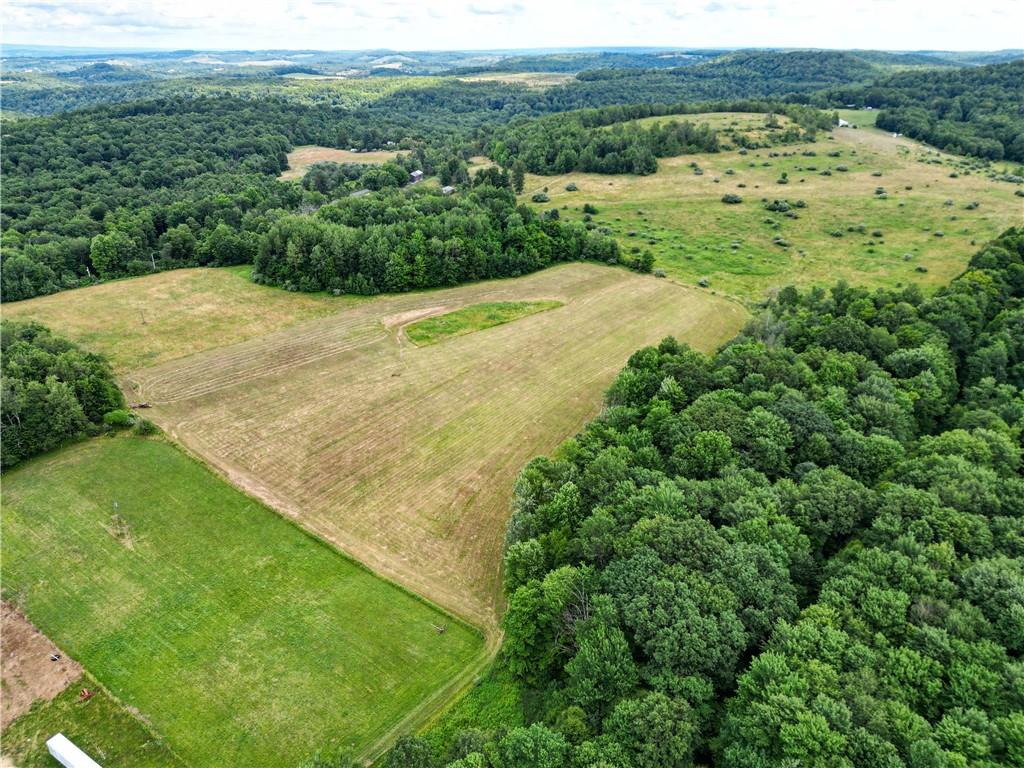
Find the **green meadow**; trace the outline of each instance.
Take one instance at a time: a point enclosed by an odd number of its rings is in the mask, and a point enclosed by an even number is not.
[[[527,176],[522,202],[546,188],[551,201],[533,205],[538,210],[559,209],[561,219],[585,219],[617,238],[627,257],[648,248],[655,257],[654,267],[673,279],[750,302],[759,301],[767,291],[792,283],[802,286],[833,284],[839,278],[867,286],[891,287],[914,282],[926,290],[945,284],[962,270],[977,246],[1023,220],[1024,204],[1013,184],[992,178],[1003,168],[938,152],[915,142],[873,128],[875,112],[849,110],[839,114],[858,127],[838,128],[812,142],[660,159],[657,174],[639,176],[572,173],[560,176]],[[790,212],[767,210],[775,200],[788,201]],[[739,196],[740,203],[723,203],[726,194]],[[582,209],[587,202],[598,210],[589,216]],[[701,123],[702,115],[684,117]]]
[[[142,720],[184,763],[199,766],[293,766],[320,750],[370,757],[397,724],[415,715],[484,652],[481,635],[422,600],[381,579],[231,486],[165,441],[123,437],[92,440],[37,459],[7,474],[4,480],[4,597],[18,602],[31,620]],[[11,728],[25,743],[32,743],[31,722],[48,729],[48,720],[33,713]]]
[[[507,323],[526,316],[562,306],[562,302],[554,300],[542,300],[540,301],[491,302],[472,305],[447,313],[412,323],[405,328],[406,336],[418,346],[424,346],[436,343],[450,337],[463,335]]]

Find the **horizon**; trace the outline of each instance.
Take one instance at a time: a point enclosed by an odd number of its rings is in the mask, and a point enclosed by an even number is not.
[[[805,51],[840,52],[877,52],[897,54],[968,53],[1024,53],[1024,47],[974,48],[920,48],[906,49],[890,48],[750,45],[746,46],[709,45],[695,46],[649,45],[607,45],[471,48],[400,48],[384,46],[373,46],[362,48],[335,48],[241,47],[237,48],[193,47],[90,46],[57,44],[3,42],[0,46],[0,57],[15,57],[3,49],[49,49],[54,52],[67,51],[81,51],[84,55],[110,53],[131,54],[160,53],[251,53],[274,52],[334,54],[349,54],[375,52],[392,53],[486,53],[543,55],[547,54],[601,52],[653,52],[768,51],[790,52]]]
[[[350,0],[271,0],[252,8],[240,0],[227,0],[213,6],[201,0],[73,0],[9,0],[3,12],[5,39],[18,38],[17,46],[44,46],[158,52],[179,50],[348,52],[372,50],[442,52],[646,48],[662,50],[747,48],[961,52],[1018,49],[1022,36],[1012,30],[1024,28],[1024,3],[977,0],[970,8],[947,14],[925,0],[849,0],[845,2],[754,0],[640,0],[622,14],[610,0],[568,0],[550,5],[537,0],[440,0],[427,6],[410,0],[380,0],[374,3],[357,3]],[[96,44],[81,46],[82,39]]]

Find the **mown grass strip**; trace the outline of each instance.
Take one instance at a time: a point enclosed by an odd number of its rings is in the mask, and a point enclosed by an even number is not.
[[[408,325],[405,329],[407,337],[418,346],[425,346],[437,343],[453,336],[460,336],[510,322],[534,314],[563,306],[562,302],[553,300],[542,300],[538,301],[490,302],[472,305],[441,315],[425,319]]]
[[[4,594],[16,598],[32,621],[127,706],[136,708],[175,753],[191,765],[283,766],[299,764],[319,749],[361,753],[480,655],[484,641],[478,632],[360,566],[236,489],[166,442],[133,438],[92,440],[35,460],[4,476]]]

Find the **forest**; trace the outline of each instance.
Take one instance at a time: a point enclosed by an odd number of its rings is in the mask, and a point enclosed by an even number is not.
[[[781,132],[780,141],[811,135],[832,125],[831,108],[852,102],[882,107],[877,124],[955,151],[995,158],[1022,159],[1022,62],[982,67],[900,72],[862,89],[847,86],[870,78],[878,67],[863,56],[832,52],[738,52],[682,68],[594,70],[565,85],[540,90],[502,83],[441,79],[400,89],[346,109],[267,94],[256,86],[271,79],[238,78],[254,87],[253,96],[178,96],[105,106],[5,124],[2,284],[1,298],[8,302],[108,279],[182,266],[248,263],[276,218],[362,188],[375,189],[397,185],[401,168],[437,173],[443,183],[466,183],[465,159],[484,150],[506,168],[546,173],[582,170],[606,173],[653,173],[659,157],[716,147],[715,133],[683,120],[645,128],[616,124],[643,117],[681,115],[702,111],[775,111],[791,118],[798,127]],[[286,151],[301,143],[369,149],[391,146],[408,151],[406,163],[383,169],[320,169],[303,189],[274,179],[286,166]],[[172,79],[160,82],[179,88],[184,81]],[[61,90],[43,90],[58,99]]]
[[[529,691],[537,717],[528,727],[475,729],[460,732],[439,755],[423,737],[403,737],[384,764],[391,768],[597,768],[673,768],[695,765],[833,768],[1020,765],[1024,758],[1023,615],[1024,479],[1020,473],[1024,402],[1024,230],[1011,229],[976,253],[965,273],[929,299],[912,287],[869,292],[840,283],[830,290],[786,288],[768,302],[740,336],[709,359],[669,339],[634,354],[606,395],[606,411],[552,456],[531,461],[516,484],[505,554],[505,641],[499,663]]]
[[[518,206],[510,188],[482,184],[459,196],[445,196],[438,191],[415,187],[403,191],[389,190],[377,195],[345,198],[319,209],[314,216],[285,216],[274,223],[261,242],[255,259],[254,280],[292,290],[311,291],[327,290],[360,294],[402,291],[459,284],[467,281],[523,275],[562,261],[591,260],[614,264],[622,258],[617,243],[579,223],[562,223],[554,216],[539,216],[526,206]],[[629,267],[649,272],[652,264],[641,255],[628,260]]]
[[[675,120],[674,116],[706,112],[776,112],[791,117],[797,125],[781,131],[767,143],[776,144],[812,139],[817,131],[830,129],[835,121],[827,112],[794,104],[745,100],[730,102],[626,105],[574,111],[532,120],[518,119],[508,126],[495,128],[484,146],[484,152],[504,167],[520,165],[531,173],[556,175],[576,171],[612,174],[625,173],[643,175],[657,172],[657,158],[719,151],[718,133],[704,124]],[[662,116],[674,118],[648,127],[629,123],[633,120]],[[744,145],[755,149],[759,144],[741,135],[736,138]]]
[[[30,457],[53,449],[84,434],[96,433],[112,426],[126,426],[132,422],[129,413],[120,409],[124,406],[123,396],[105,359],[98,355],[84,351],[68,340],[55,335],[37,323],[26,323],[4,320],[0,326],[1,384],[0,413],[0,466],[6,469]]]

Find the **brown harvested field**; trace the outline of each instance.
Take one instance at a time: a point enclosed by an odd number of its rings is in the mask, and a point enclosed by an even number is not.
[[[437,291],[383,297],[243,343],[207,351],[131,375],[139,397],[154,404],[149,415],[177,439],[243,487],[374,569],[489,630],[495,627],[503,536],[513,481],[526,461],[555,447],[597,412],[602,392],[634,350],[671,334],[708,351],[738,332],[746,312],[735,303],[648,276],[591,264],[568,264],[525,277]],[[560,300],[564,306],[418,349],[404,338],[401,326],[427,316],[486,301],[542,300]]]
[[[31,708],[34,702],[41,700],[51,700],[82,675],[82,669],[76,662],[68,658],[12,604],[2,600],[0,604],[0,711],[0,729],[5,729],[12,722]],[[61,657],[57,662],[50,659],[55,653]]]
[[[374,164],[381,164],[393,159],[398,156],[399,152],[391,151],[354,152],[349,150],[311,145],[297,147],[286,156],[290,167],[277,178],[285,181],[301,179],[310,165],[321,162]]]
[[[301,321],[330,314],[363,301],[359,298],[290,293],[250,282],[251,266],[215,269],[201,268],[182,269],[107,283],[3,305],[5,318],[38,321],[92,350],[108,356],[117,372],[126,372],[261,335]]]

